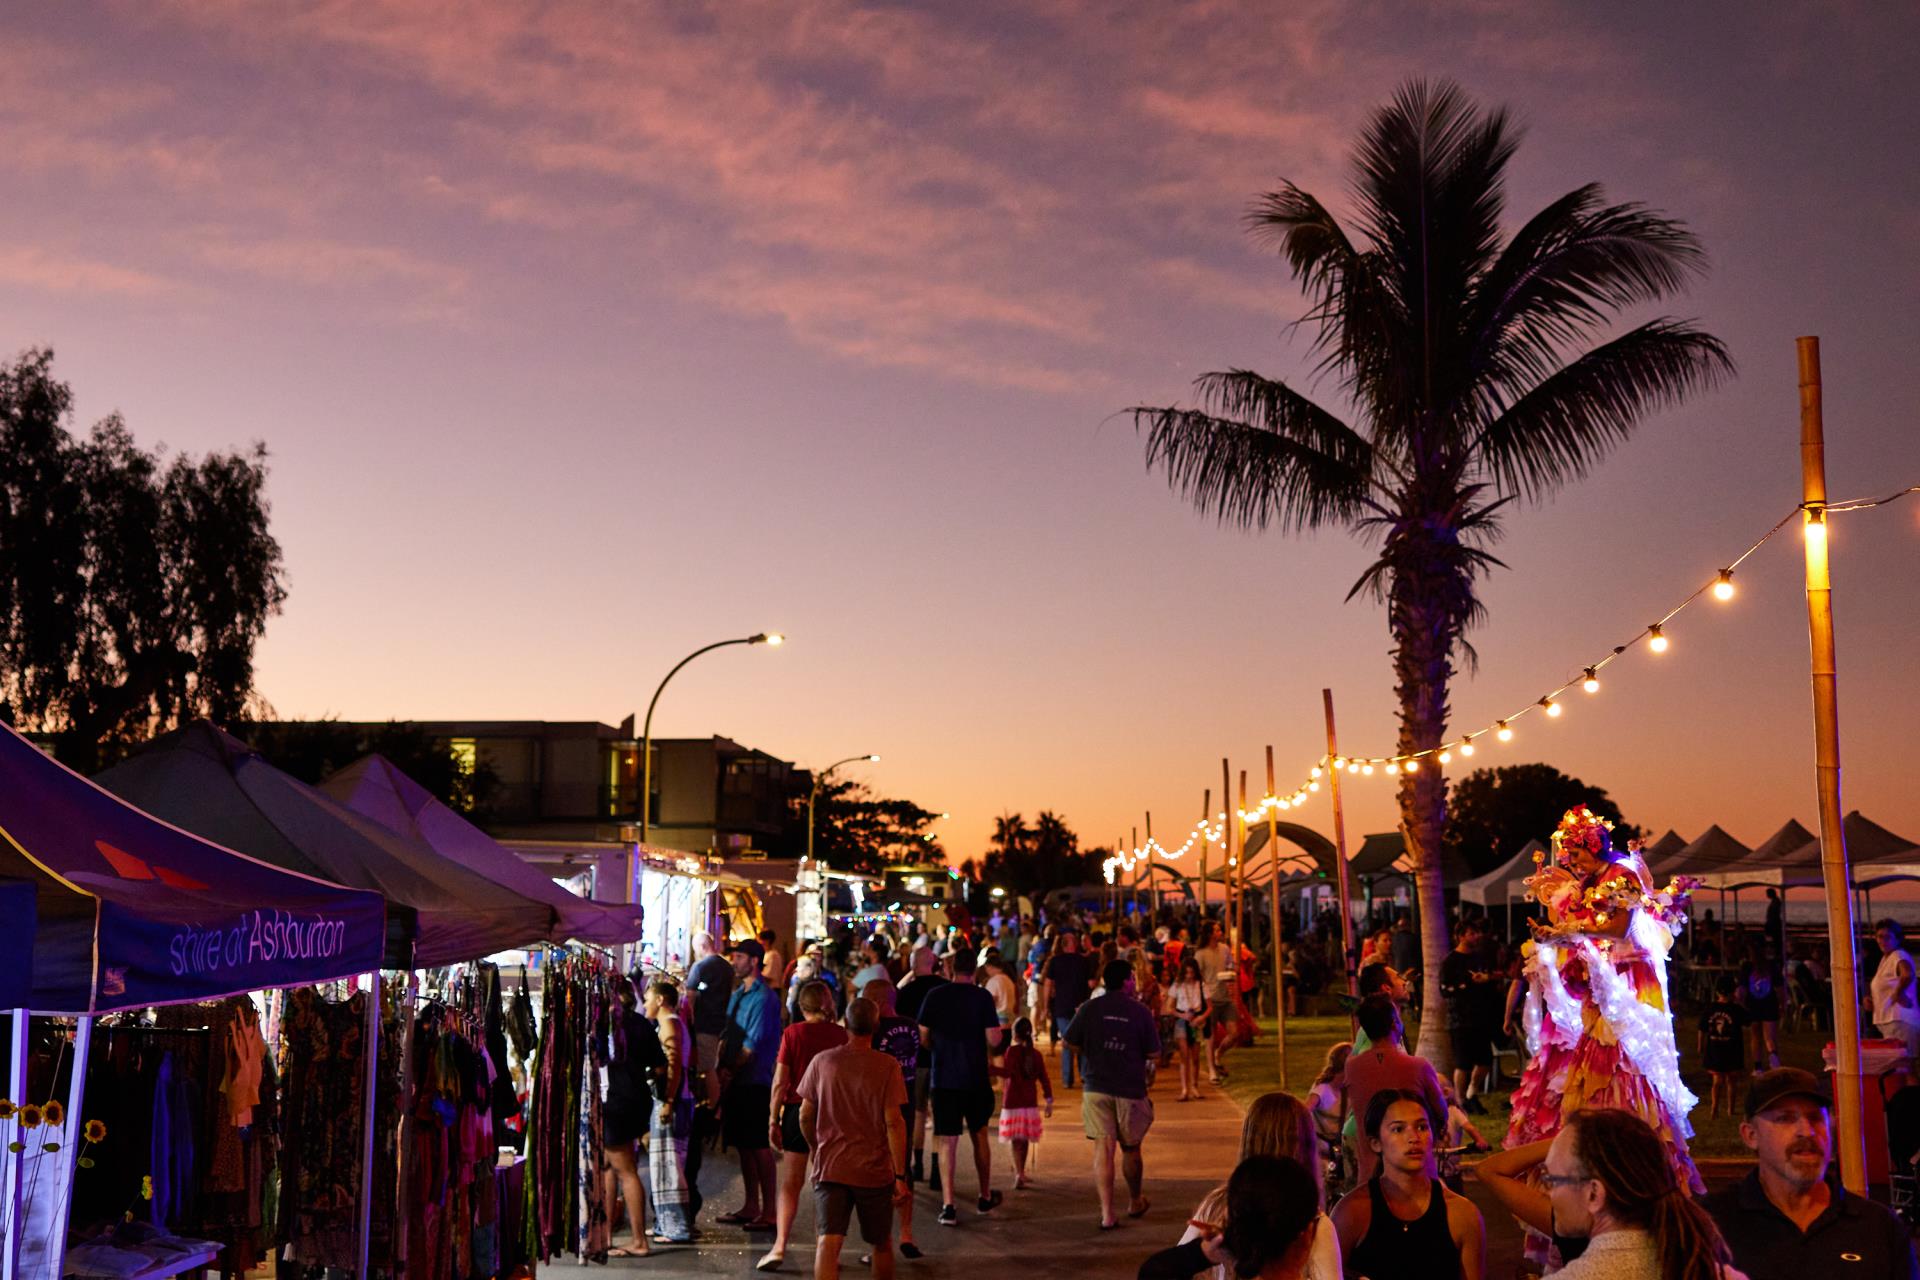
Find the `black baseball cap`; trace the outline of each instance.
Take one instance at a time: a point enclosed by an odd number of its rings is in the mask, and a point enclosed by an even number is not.
[[[728,947],[728,954],[743,953],[750,955],[757,961],[765,960],[765,947],[756,938],[745,938],[732,941]]]
[[[1745,1115],[1749,1120],[1781,1099],[1791,1097],[1808,1097],[1829,1110],[1834,1104],[1825,1078],[1800,1068],[1780,1067],[1758,1074],[1753,1078],[1745,1104]]]

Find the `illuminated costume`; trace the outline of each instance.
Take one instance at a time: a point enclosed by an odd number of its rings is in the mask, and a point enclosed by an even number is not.
[[[1510,1148],[1555,1136],[1570,1113],[1585,1108],[1616,1108],[1639,1114],[1665,1141],[1681,1185],[1699,1194],[1706,1190],[1686,1148],[1692,1133],[1687,1117],[1697,1100],[1681,1080],[1667,985],[1667,954],[1686,919],[1687,893],[1697,882],[1683,876],[1658,889],[1637,849],[1614,850],[1607,823],[1582,806],[1568,811],[1552,838],[1555,866],[1528,879],[1529,896],[1546,907],[1550,924],[1523,946],[1528,987],[1524,1021],[1531,1059],[1511,1100],[1512,1116],[1506,1145]],[[1581,848],[1602,861],[1599,869],[1586,875],[1563,869]]]

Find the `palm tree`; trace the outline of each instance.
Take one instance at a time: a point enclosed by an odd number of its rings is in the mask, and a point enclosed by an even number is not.
[[[1465,632],[1484,615],[1476,584],[1498,561],[1487,551],[1513,499],[1537,500],[1587,471],[1653,411],[1728,377],[1733,368],[1722,342],[1685,321],[1662,317],[1611,334],[1611,321],[1626,308],[1675,295],[1705,263],[1699,242],[1682,224],[1637,204],[1607,204],[1598,185],[1581,186],[1549,204],[1509,235],[1503,233],[1504,173],[1521,133],[1504,110],[1482,111],[1453,84],[1413,81],[1373,115],[1354,154],[1351,233],[1317,197],[1286,182],[1249,210],[1249,229],[1278,249],[1309,297],[1318,373],[1331,374],[1351,406],[1354,425],[1289,385],[1241,368],[1204,375],[1195,384],[1200,407],[1134,408],[1135,426],[1146,433],[1146,459],[1194,506],[1232,526],[1300,531],[1341,525],[1366,537],[1379,554],[1348,595],[1367,591],[1386,604],[1399,707],[1398,753],[1430,751],[1445,743],[1455,659],[1474,660]],[[1440,857],[1447,802],[1440,769],[1401,775],[1398,794],[1422,918],[1426,1008],[1440,1012],[1439,966],[1449,948]],[[1445,1065],[1450,1056],[1438,1016],[1423,1018],[1418,1052]]]
[[[994,828],[990,840],[993,850],[1004,857],[1015,857],[1027,851],[1032,839],[1032,831],[1026,824],[1022,815],[1016,813],[1000,815],[994,819]]]

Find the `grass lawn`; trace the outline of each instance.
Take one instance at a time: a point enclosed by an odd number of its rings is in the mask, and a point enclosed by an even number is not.
[[[1683,1015],[1677,1028],[1683,1076],[1702,1101],[1691,1117],[1696,1133],[1691,1151],[1700,1158],[1745,1158],[1747,1153],[1739,1138],[1737,1120],[1723,1114],[1710,1120],[1707,1115],[1708,1077],[1697,1066],[1695,1018]],[[1349,1022],[1343,1017],[1290,1018],[1287,1025],[1286,1054],[1289,1091],[1303,1096],[1318,1073],[1331,1046],[1350,1037]],[[1230,1075],[1224,1090],[1243,1108],[1258,1095],[1281,1087],[1272,1018],[1259,1019],[1259,1038],[1254,1046],[1234,1050],[1227,1061]],[[1821,1051],[1830,1036],[1826,1033],[1805,1029],[1781,1033],[1782,1064],[1822,1071]],[[1488,1097],[1488,1115],[1474,1118],[1477,1128],[1496,1147],[1504,1137],[1508,1118],[1502,1104],[1515,1081],[1510,1077],[1503,1079],[1504,1088]],[[1408,1025],[1408,1041],[1417,1043],[1418,1022]],[[1161,1075],[1165,1084],[1178,1079],[1171,1071]],[[1743,1084],[1736,1099],[1745,1099]]]

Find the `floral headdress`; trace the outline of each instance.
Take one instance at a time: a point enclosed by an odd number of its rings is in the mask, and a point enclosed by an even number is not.
[[[1611,840],[1612,823],[1594,813],[1583,804],[1569,809],[1563,816],[1551,839],[1555,863],[1563,865],[1569,861],[1576,849],[1585,849],[1603,862],[1617,861],[1622,856],[1613,846]],[[1536,853],[1536,862],[1544,861],[1544,855]]]

